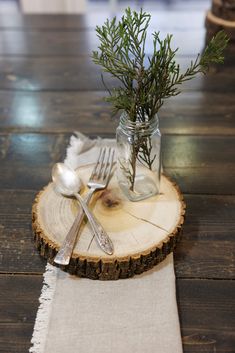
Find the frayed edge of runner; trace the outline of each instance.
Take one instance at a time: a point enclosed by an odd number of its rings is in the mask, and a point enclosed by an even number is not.
[[[44,349],[46,342],[46,340],[48,329],[49,320],[51,312],[51,305],[55,290],[57,273],[58,269],[51,265],[47,264],[45,272],[43,276],[44,278],[43,285],[39,301],[40,304],[38,309],[35,321],[34,329],[31,341],[32,346],[29,350],[30,353],[44,353]]]

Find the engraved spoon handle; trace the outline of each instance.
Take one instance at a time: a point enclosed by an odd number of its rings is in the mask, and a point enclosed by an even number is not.
[[[81,208],[76,217],[64,241],[62,244],[60,249],[54,259],[54,262],[61,265],[68,265],[76,242],[77,236],[85,215],[83,209]],[[88,204],[95,190],[96,189],[90,189],[86,195],[83,201],[83,202]]]
[[[100,223],[89,209],[87,204],[80,195],[79,193],[75,193],[74,195],[78,200],[87,216],[88,220],[93,231],[99,246],[106,253],[110,255],[112,255],[114,250],[112,242],[108,235]]]

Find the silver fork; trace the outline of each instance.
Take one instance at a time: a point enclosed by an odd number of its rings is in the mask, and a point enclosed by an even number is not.
[[[83,208],[86,208],[89,203],[94,192],[98,190],[106,188],[108,184],[110,177],[113,165],[115,149],[104,147],[106,148],[101,148],[97,162],[94,167],[87,185],[90,189],[83,200],[84,201],[80,200]],[[55,258],[54,257],[54,262],[61,265],[68,265],[76,242],[78,231],[79,230],[85,215],[82,207],[78,215],[77,215],[71,228]],[[98,230],[94,234],[99,245],[106,253],[113,254],[113,246],[111,241],[103,230],[98,221],[93,216],[93,219],[89,219],[89,222],[94,222],[92,229],[96,228]]]

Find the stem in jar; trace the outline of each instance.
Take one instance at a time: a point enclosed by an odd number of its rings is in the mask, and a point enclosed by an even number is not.
[[[131,177],[131,181],[130,179],[131,183],[130,190],[133,191],[134,191],[134,186],[136,174],[136,161],[138,152],[138,150],[136,155],[136,147],[134,143],[132,147],[131,160],[131,166],[132,170]]]
[[[156,154],[153,156],[151,156],[152,150],[152,144],[151,137],[146,137],[148,138],[140,138],[140,142],[139,144],[137,158],[140,163],[147,166],[151,171],[154,160],[156,159]]]
[[[139,162],[150,170],[152,170],[152,167],[154,162],[156,158],[156,154],[155,153],[152,157],[152,148],[153,148],[152,144],[151,137],[141,136],[137,133],[136,133],[135,137],[132,141],[130,148],[131,149],[129,159],[127,164],[119,160],[120,165],[122,170],[129,182],[129,187],[130,191],[134,192],[134,190],[136,175],[137,161]]]
[[[137,159],[142,165],[147,166],[148,169],[152,170],[152,166],[156,158],[156,154],[153,156],[151,156],[152,152],[152,144],[151,137],[146,138],[140,137],[138,137],[134,144],[133,143],[130,161],[131,166],[129,174],[130,176],[130,185],[131,183],[130,190],[134,192],[134,186],[136,174],[136,169]]]

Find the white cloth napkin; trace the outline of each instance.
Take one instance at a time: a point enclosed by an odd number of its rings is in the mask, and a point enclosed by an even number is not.
[[[115,281],[96,281],[74,277],[48,264],[44,276],[44,283],[40,299],[40,304],[35,323],[30,353],[154,353],[182,353],[182,346],[175,291],[175,277],[172,253],[163,262],[151,270],[133,278]],[[65,163],[75,168],[81,165],[96,161],[100,145],[113,145],[115,140],[104,140],[100,139],[92,141],[80,133],[76,133],[76,136],[72,136],[67,152]]]

